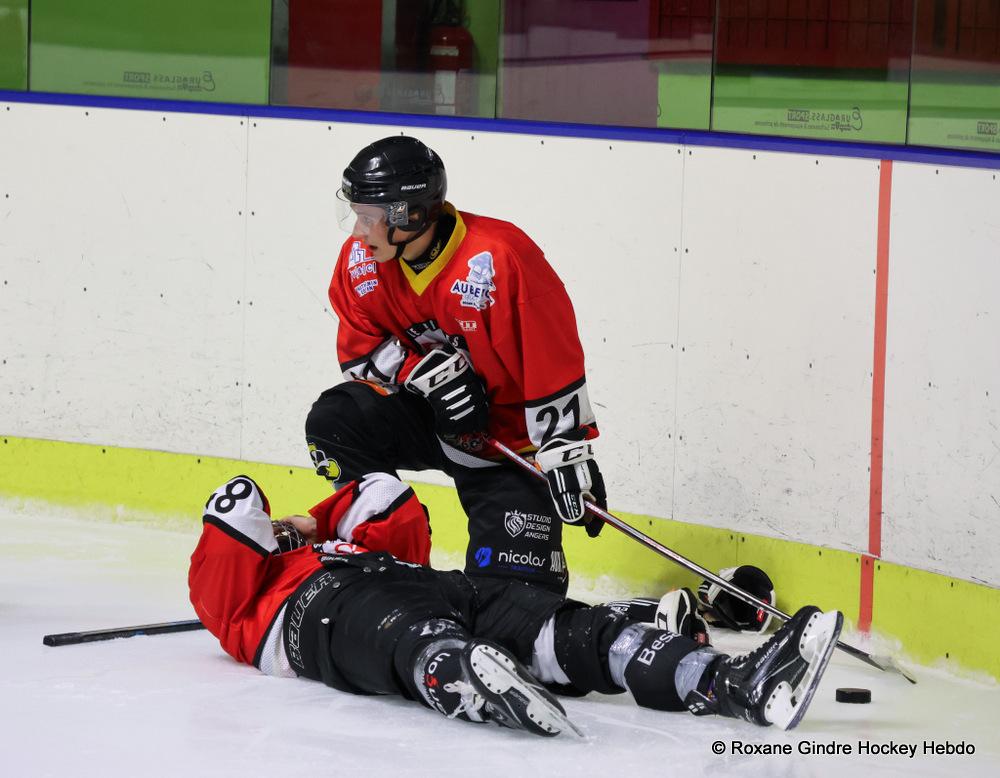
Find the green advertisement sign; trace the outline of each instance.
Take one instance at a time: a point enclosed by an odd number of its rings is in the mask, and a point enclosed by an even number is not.
[[[711,129],[719,131],[850,141],[860,141],[903,144],[906,139],[907,102],[908,85],[905,79],[901,81],[821,76],[809,77],[719,72],[715,77]]]
[[[477,116],[493,118],[497,116],[497,75],[499,59],[499,31],[501,27],[501,17],[500,0],[468,0],[465,4],[466,16],[464,23],[475,41],[475,52],[474,69],[477,74]]]
[[[108,0],[32,0],[31,11],[30,86],[31,90],[134,97],[267,104],[268,94],[271,0]]]
[[[992,77],[962,77],[960,73],[949,79],[935,78],[926,74],[914,73],[912,82],[908,140],[910,144],[974,149],[1000,152],[1000,66]]]
[[[662,60],[656,64],[658,72],[657,89],[657,127],[709,130],[710,126],[712,83],[712,62],[706,57],[704,60],[682,60],[678,61]]]
[[[27,90],[28,10],[29,0],[0,0],[0,89],[11,90]]]

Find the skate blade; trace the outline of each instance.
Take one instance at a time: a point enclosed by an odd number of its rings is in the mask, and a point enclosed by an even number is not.
[[[765,705],[765,718],[774,725],[784,730],[793,729],[802,720],[831,657],[843,624],[843,616],[838,610],[824,613],[815,613],[801,634],[799,644],[799,654],[809,663],[805,674],[794,690],[786,681],[778,684]]]
[[[477,677],[495,697],[502,701],[504,695],[513,688],[530,701],[526,708],[526,714],[533,724],[542,731],[535,733],[554,737],[567,729],[581,738],[585,737],[584,733],[562,712],[541,693],[522,679],[509,659],[489,646],[479,645],[474,648],[469,659],[471,667]]]

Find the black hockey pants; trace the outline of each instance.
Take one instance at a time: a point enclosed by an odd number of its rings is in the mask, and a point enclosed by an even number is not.
[[[534,645],[545,623],[555,616],[554,656],[572,685],[555,689],[564,693],[583,694],[594,691],[610,694],[624,691],[611,680],[608,657],[612,643],[632,621],[608,606],[590,607],[520,581],[468,576],[457,571],[443,572],[403,563],[382,552],[324,558],[324,568],[303,582],[287,603],[283,632],[288,659],[299,674],[343,691],[359,694],[392,694],[422,700],[413,680],[414,657],[440,635],[426,629],[429,621],[442,619],[455,623],[463,636],[488,639],[506,648],[525,665],[531,665]],[[684,654],[698,649],[697,643],[674,635],[665,671],[657,672],[656,686],[672,687],[673,669]]]
[[[468,575],[524,580],[562,594],[567,590],[568,576],[562,545],[562,523],[556,515],[547,487],[512,465],[480,459],[443,444],[435,434],[433,412],[424,399],[405,390],[387,395],[366,382],[350,381],[325,391],[313,406],[306,422],[306,437],[317,472],[332,481],[335,488],[373,472],[384,472],[398,477],[398,470],[442,470],[453,478],[468,521],[469,540],[465,569]]]

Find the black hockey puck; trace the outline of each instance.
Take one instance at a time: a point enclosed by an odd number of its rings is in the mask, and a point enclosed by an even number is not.
[[[863,704],[871,702],[871,690],[864,688],[838,688],[836,691],[836,702],[847,703]]]

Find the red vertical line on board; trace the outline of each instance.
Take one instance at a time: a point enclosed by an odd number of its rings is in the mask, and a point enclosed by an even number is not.
[[[872,621],[874,586],[874,569],[875,559],[864,553],[861,557],[860,584],[860,599],[858,625],[858,629],[864,632],[869,631]]]
[[[881,555],[884,420],[887,320],[888,270],[892,176],[892,161],[882,159],[880,166],[877,225],[875,313],[871,429],[869,521],[868,553],[861,558],[859,628],[866,631],[871,627],[874,590],[874,563]]]

